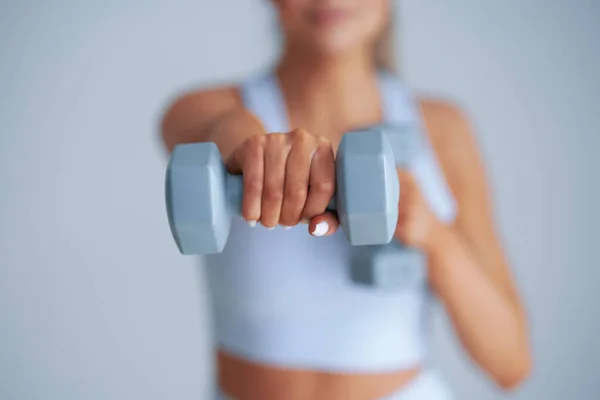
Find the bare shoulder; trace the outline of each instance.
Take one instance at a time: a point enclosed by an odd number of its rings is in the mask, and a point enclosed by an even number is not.
[[[218,112],[223,109],[239,103],[240,99],[237,86],[224,86],[222,87],[212,87],[188,91],[183,93],[176,97],[171,106],[171,111],[182,111],[188,109],[200,109],[205,112]]]
[[[419,100],[421,111],[431,140],[436,148],[445,153],[451,149],[455,150],[463,147],[466,141],[472,140],[472,134],[469,121],[465,112],[458,104],[443,100],[427,98]]]
[[[474,185],[484,186],[484,176],[483,165],[473,130],[467,114],[461,106],[455,103],[443,100],[427,98],[419,100],[422,115],[433,147],[438,157],[451,189],[458,197],[465,192],[466,187]]]
[[[160,129],[163,139],[167,144],[173,140],[173,136],[177,136],[178,141],[185,140],[185,136],[194,134],[213,122],[221,116],[241,106],[242,103],[238,87],[234,86],[222,86],[191,90],[177,95],[169,102],[162,116]]]

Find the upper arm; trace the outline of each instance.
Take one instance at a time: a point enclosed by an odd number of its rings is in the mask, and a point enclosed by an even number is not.
[[[238,90],[234,87],[226,87],[213,89],[193,91],[180,95],[168,106],[161,120],[160,132],[163,142],[169,151],[177,144],[201,140],[213,124],[225,115],[242,107],[242,102]]]
[[[463,112],[458,107],[444,102],[428,100],[421,102],[421,109],[432,145],[439,160],[450,190],[456,201],[457,211],[453,226],[468,242],[482,266],[499,286],[503,288],[511,297],[517,306],[519,303],[506,259],[495,226],[493,204],[484,163],[482,159],[470,124]]]

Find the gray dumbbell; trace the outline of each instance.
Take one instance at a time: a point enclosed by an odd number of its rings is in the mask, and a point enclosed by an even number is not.
[[[216,144],[204,142],[178,145],[173,149],[166,173],[166,202],[168,218],[173,238],[182,254],[208,254],[219,253],[224,249],[229,235],[231,218],[240,214],[243,186],[242,176],[228,174]],[[344,135],[339,146],[336,161],[336,193],[328,209],[337,212],[343,230],[349,242],[354,246],[365,245],[386,244],[392,240],[398,216],[399,185],[396,170],[393,150],[383,129],[350,132]]]
[[[365,246],[356,250],[352,257],[350,268],[350,276],[352,281],[358,284],[379,289],[388,289],[395,290],[420,286],[426,280],[426,259],[423,253],[416,249],[405,246],[396,239],[387,244],[381,245]],[[414,126],[379,125],[375,128],[384,130],[393,149],[396,166],[408,168],[424,149],[423,136]]]
[[[395,240],[390,243],[385,245],[371,246],[362,247],[352,258],[350,269],[351,280],[356,283],[381,289],[394,289],[414,287],[424,282],[426,271],[426,259],[423,253],[415,248],[407,247]]]

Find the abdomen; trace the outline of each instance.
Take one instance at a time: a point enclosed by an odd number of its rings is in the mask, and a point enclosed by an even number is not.
[[[421,363],[426,353],[424,323],[426,300],[425,282],[418,282],[398,290],[379,290],[354,284],[350,281],[348,268],[354,249],[348,244],[341,230],[331,237],[310,237],[304,224],[287,231],[280,229],[269,231],[261,227],[250,228],[242,221],[236,219],[233,223],[231,235],[224,253],[206,257],[207,278],[211,293],[217,345],[226,351],[252,361],[275,366],[334,372],[358,373],[409,369]]]

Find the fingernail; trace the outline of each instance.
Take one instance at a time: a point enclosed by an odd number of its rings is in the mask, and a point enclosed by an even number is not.
[[[288,226],[282,225],[283,229],[285,230],[289,230],[293,227],[292,226]]]
[[[310,222],[310,220],[305,218],[301,219],[300,223],[303,224],[309,224]]]
[[[248,220],[246,221],[249,226],[249,227],[253,228],[257,226],[257,221],[252,220]]]
[[[277,227],[267,227],[268,230],[271,231],[275,229]]]
[[[325,221],[321,221],[323,222],[318,223],[312,233],[315,236],[321,236],[325,235],[328,232],[329,228],[328,223]]]

